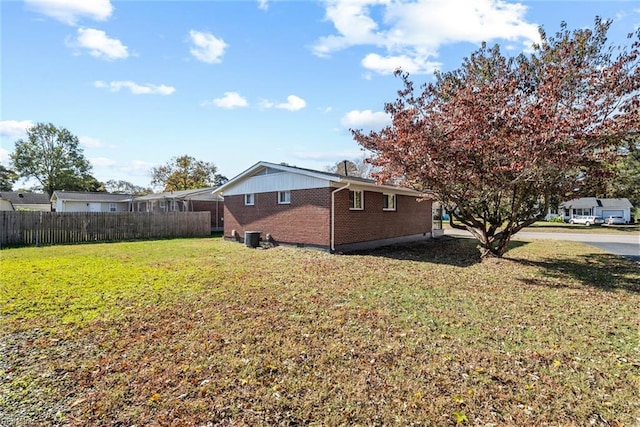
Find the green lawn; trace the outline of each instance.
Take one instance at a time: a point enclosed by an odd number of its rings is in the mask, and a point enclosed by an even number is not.
[[[0,251],[0,425],[292,425],[633,425],[639,415],[640,362],[639,345],[640,270],[637,264],[584,245],[567,242],[516,242],[505,259],[479,261],[473,240],[447,237],[425,243],[341,256],[318,251],[284,247],[258,251],[216,238],[11,249]]]

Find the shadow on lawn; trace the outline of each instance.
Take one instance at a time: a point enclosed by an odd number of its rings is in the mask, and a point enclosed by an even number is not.
[[[572,286],[570,282],[577,281],[583,286],[592,287],[608,291],[623,290],[631,292],[640,293],[640,282],[638,278],[638,266],[618,256],[610,254],[589,254],[570,259],[545,259],[538,261],[516,258],[508,258],[512,261],[528,266],[533,266],[543,270],[546,277],[538,278],[524,278],[520,280],[530,285],[552,287],[568,287]]]
[[[442,264],[463,267],[467,267],[481,262],[480,253],[477,246],[477,240],[470,238],[446,236],[442,236],[437,238],[418,242],[391,245],[374,249],[349,252],[345,255],[365,255],[390,258],[392,259],[417,261]],[[509,247],[512,249],[527,244],[527,242],[515,241],[511,241]]]

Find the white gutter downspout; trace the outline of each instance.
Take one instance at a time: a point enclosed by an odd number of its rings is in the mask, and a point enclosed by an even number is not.
[[[350,185],[350,181],[346,185],[331,192],[331,226],[330,247],[331,253],[335,253],[335,194],[338,192],[348,188]]]

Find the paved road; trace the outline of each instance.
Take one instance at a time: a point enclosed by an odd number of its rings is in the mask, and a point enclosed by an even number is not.
[[[552,232],[520,232],[515,235],[514,240],[520,239],[525,240],[533,239],[536,240],[564,240],[581,242],[601,249],[607,252],[623,256],[636,262],[640,262],[640,234],[633,234],[629,235],[619,234],[562,233]],[[470,236],[470,233],[461,230],[445,229],[445,235],[453,235]]]

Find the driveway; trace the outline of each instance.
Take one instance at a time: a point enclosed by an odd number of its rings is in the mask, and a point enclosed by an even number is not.
[[[608,234],[568,233],[546,232],[519,232],[514,236],[513,240],[561,240],[581,242],[598,248],[610,253],[622,256],[636,262],[640,262],[640,234],[625,235],[621,234]],[[445,235],[453,235],[470,237],[472,235],[466,231],[453,229],[445,229]]]

